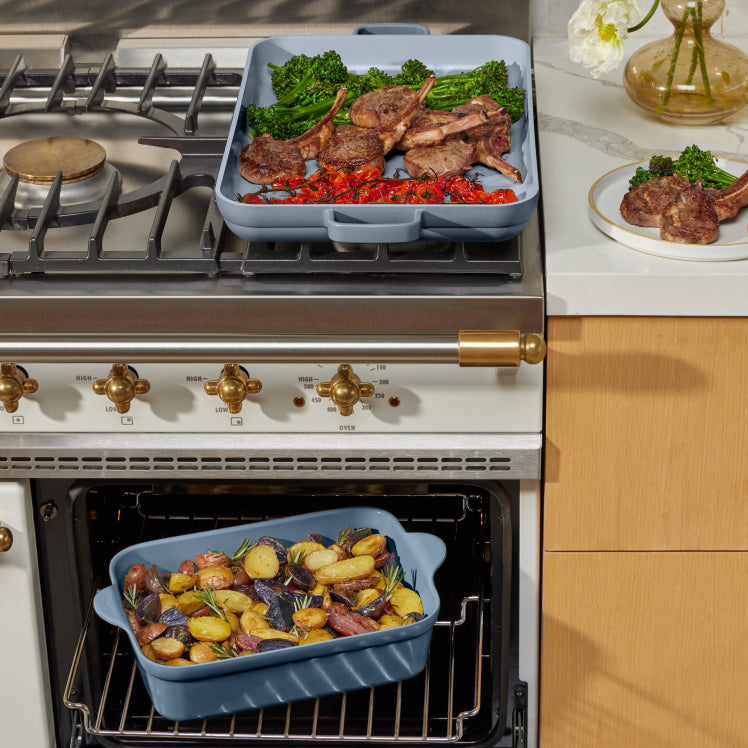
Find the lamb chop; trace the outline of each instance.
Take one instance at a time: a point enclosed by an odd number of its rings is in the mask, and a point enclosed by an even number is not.
[[[521,172],[502,158],[503,154],[509,152],[511,147],[511,119],[506,109],[498,104],[494,99],[487,95],[475,97],[465,104],[454,108],[452,112],[463,116],[475,111],[484,111],[496,113],[486,125],[467,131],[467,138],[469,142],[475,145],[477,161],[500,172],[514,181],[522,184],[523,176]]]
[[[239,157],[239,171],[243,178],[255,184],[270,184],[276,180],[305,175],[306,161],[314,158],[327,144],[335,131],[334,118],[341,107],[347,94],[347,89],[342,88],[337,93],[336,98],[330,111],[312,127],[300,136],[286,140],[277,140],[267,134],[261,134],[250,143],[242,148]]]
[[[471,130],[485,124],[491,120],[502,116],[501,110],[495,110],[488,112],[484,110],[477,110],[463,116],[450,112],[444,112],[437,110],[422,109],[415,117],[413,121],[395,147],[400,150],[407,151],[413,148],[441,145],[451,136]]]
[[[657,177],[642,183],[625,194],[621,203],[620,210],[624,220],[633,225],[659,227],[661,238],[668,241],[691,244],[708,244],[718,239],[720,222],[734,218],[742,208],[748,205],[748,171],[729,187],[704,189],[700,181],[692,184],[687,179],[677,176]]]
[[[440,177],[447,179],[460,175],[469,170],[475,162],[476,156],[476,145],[457,138],[449,138],[443,144],[409,149],[403,157],[404,167],[412,177],[419,178],[423,176]]]
[[[432,77],[426,80],[419,91],[403,86],[386,86],[356,98],[350,107],[350,116],[354,126],[339,126],[327,145],[317,156],[318,165],[329,170],[357,170],[369,165],[384,169],[384,158],[404,134],[436,79]]]

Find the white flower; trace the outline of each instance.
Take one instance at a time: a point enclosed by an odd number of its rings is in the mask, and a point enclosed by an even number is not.
[[[581,63],[585,67],[591,69],[592,76],[597,78],[619,66],[623,59],[623,41],[628,35],[628,28],[635,25],[641,17],[641,11],[637,0],[583,0],[568,23],[569,54],[571,61]]]

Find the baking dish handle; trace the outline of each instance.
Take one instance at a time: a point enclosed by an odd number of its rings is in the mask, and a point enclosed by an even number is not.
[[[355,35],[430,35],[430,29],[422,24],[412,23],[372,23],[370,24],[363,24],[355,27],[352,33]]]
[[[433,566],[434,571],[442,564],[446,556],[446,544],[437,536],[427,533],[419,533],[408,533],[409,541],[414,543],[420,542],[423,548],[425,554]]]
[[[322,221],[328,232],[328,236],[331,241],[362,244],[374,241],[378,243],[416,242],[420,237],[423,214],[423,210],[415,210],[411,219],[404,222],[392,223],[356,223],[349,221],[341,220],[334,209],[325,209],[322,214]],[[372,239],[375,234],[376,240]]]
[[[113,585],[100,590],[95,596],[93,602],[95,611],[99,617],[111,624],[121,627],[122,624],[121,613],[122,608],[117,590]]]

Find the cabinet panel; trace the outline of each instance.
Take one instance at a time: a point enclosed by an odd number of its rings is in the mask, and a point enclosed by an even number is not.
[[[638,553],[544,553],[542,613],[540,748],[630,748],[635,745],[650,748],[734,748],[748,745],[748,713],[744,705],[748,689],[748,648],[744,627],[748,616],[748,553]]]
[[[544,493],[544,546],[546,550],[626,550],[748,549],[748,318],[553,317],[548,325],[545,488]]]

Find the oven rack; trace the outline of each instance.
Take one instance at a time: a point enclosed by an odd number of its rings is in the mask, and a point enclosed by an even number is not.
[[[481,711],[484,652],[484,599],[482,594],[465,596],[457,608],[458,616],[436,621],[432,636],[431,653],[424,671],[408,681],[242,713],[186,722],[174,722],[161,717],[150,703],[127,639],[118,628],[106,627],[113,638],[111,650],[100,654],[107,672],[99,695],[88,704],[78,700],[81,661],[86,657],[98,656],[87,651],[87,642],[94,616],[92,601],[76,648],[63,699],[66,706],[76,711],[87,734],[127,742],[149,742],[166,739],[192,745],[256,741],[308,742],[315,741],[386,743],[453,743],[463,740],[467,721]],[[467,692],[464,670],[458,683],[455,674],[457,661],[469,654],[473,676],[471,704],[457,711],[457,696]],[[449,656],[437,665],[432,654],[446,646]],[[446,711],[436,712],[431,705],[437,700],[446,705]],[[435,672],[437,667],[447,672],[447,678]]]

